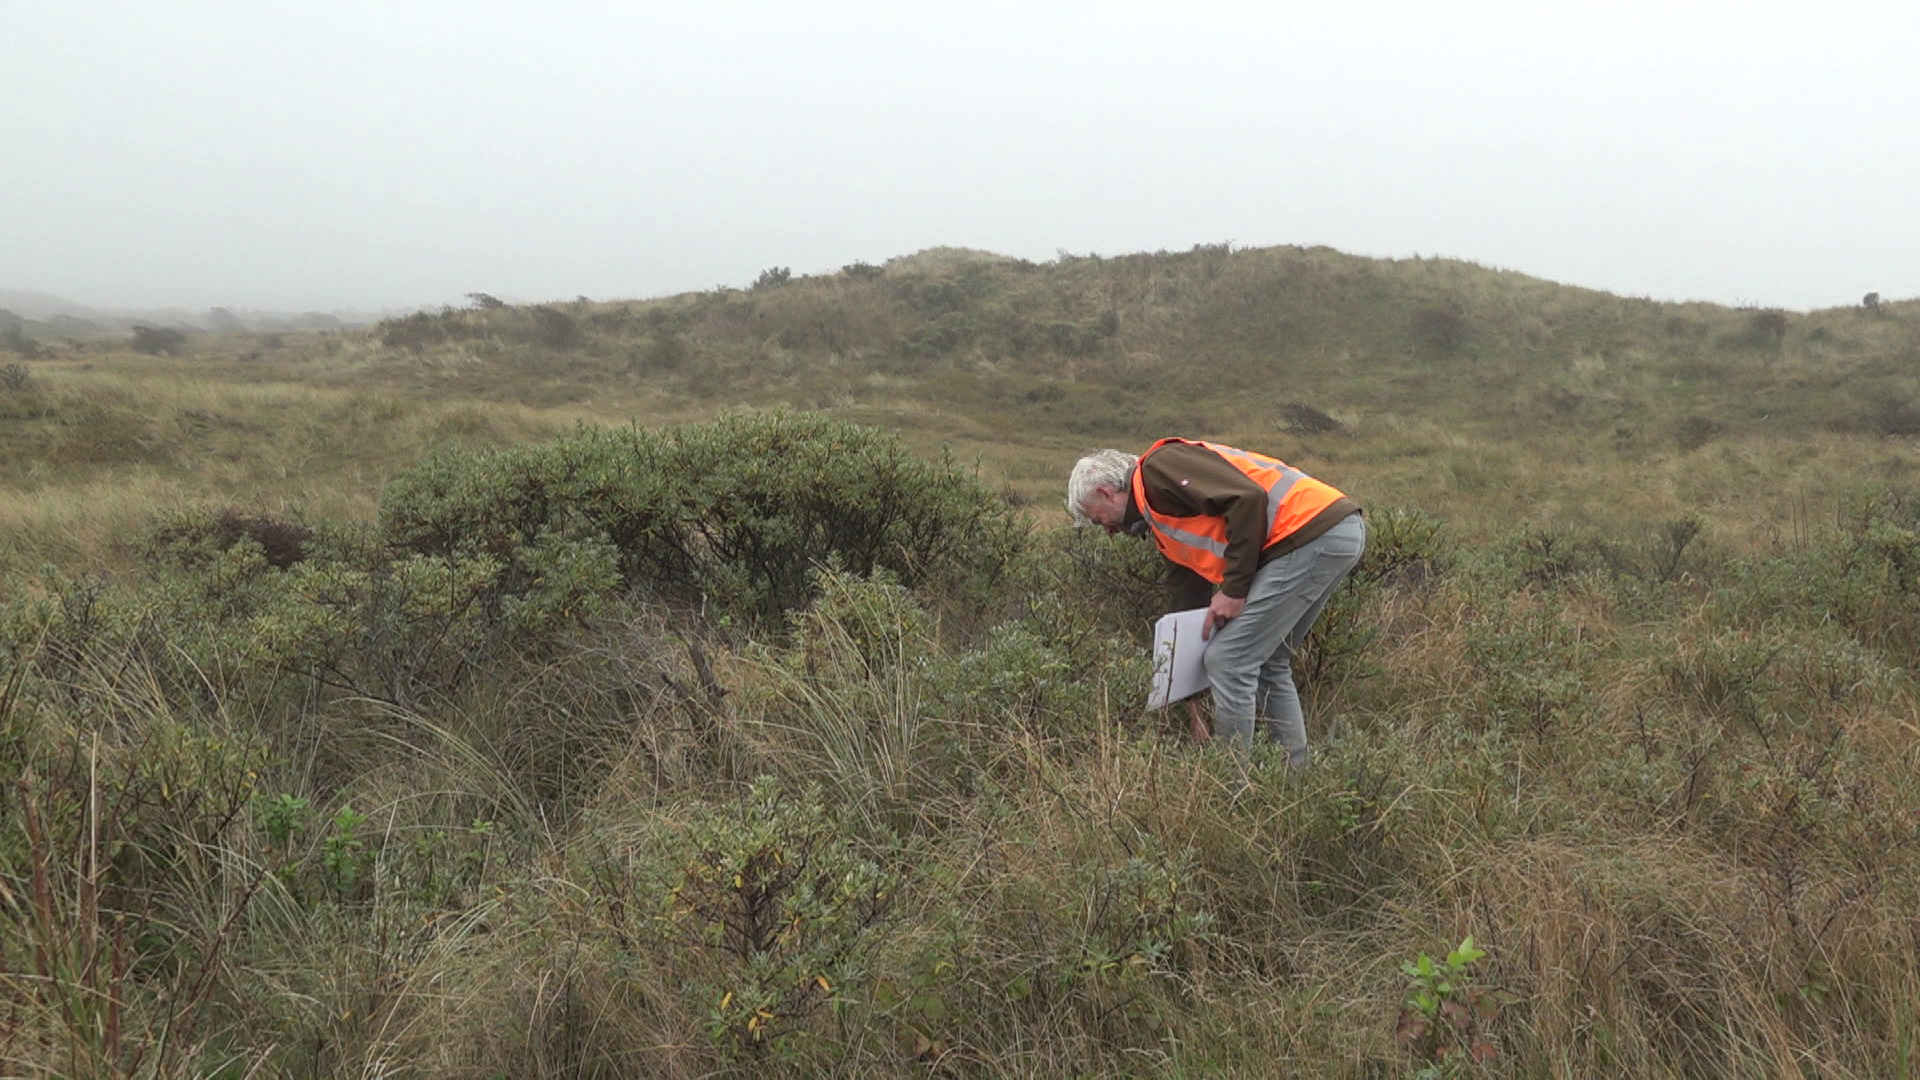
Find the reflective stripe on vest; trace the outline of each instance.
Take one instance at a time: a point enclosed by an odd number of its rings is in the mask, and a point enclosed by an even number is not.
[[[1217,444],[1163,438],[1147,450],[1142,459],[1168,443],[1179,442],[1210,449],[1241,471],[1266,492],[1266,536],[1262,549],[1285,537],[1342,496],[1341,492],[1273,458]],[[1168,559],[1193,570],[1216,585],[1225,577],[1227,540],[1224,518],[1213,516],[1176,517],[1155,512],[1146,498],[1144,478],[1137,467],[1131,479],[1135,502],[1149,524],[1158,547]]]

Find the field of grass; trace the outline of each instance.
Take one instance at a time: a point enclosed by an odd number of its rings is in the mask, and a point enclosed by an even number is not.
[[[122,339],[40,341],[32,359],[0,358],[0,839],[0,1074],[37,1077],[1196,1076],[1920,1077],[1920,489],[1920,301],[1794,314],[1617,297],[1448,260],[1367,260],[1324,249],[1195,250],[1033,264],[957,249],[684,297],[423,312],[360,332],[190,336],[177,356],[136,355]],[[1302,668],[1317,761],[1289,775],[1282,756],[1195,748],[1142,703],[1141,636],[1161,597],[1152,550],[1064,529],[1063,476],[1080,452],[1177,434],[1269,451],[1354,494],[1374,518],[1371,552],[1316,634]]]

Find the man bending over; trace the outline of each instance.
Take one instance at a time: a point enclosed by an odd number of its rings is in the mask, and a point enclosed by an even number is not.
[[[1248,745],[1258,720],[1262,736],[1284,744],[1291,767],[1304,766],[1308,757],[1304,717],[1292,678],[1291,659],[1338,584],[1357,563],[1365,548],[1366,530],[1360,507],[1345,495],[1274,458],[1218,444],[1169,438],[1160,440],[1138,456],[1109,448],[1081,457],[1070,474],[1066,502],[1078,525],[1096,524],[1114,532],[1151,535],[1164,557],[1214,586],[1201,636],[1211,641],[1203,657],[1214,696],[1214,734],[1225,742]]]

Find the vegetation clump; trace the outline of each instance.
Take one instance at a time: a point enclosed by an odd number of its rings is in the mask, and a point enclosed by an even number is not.
[[[150,532],[147,543],[150,556],[203,564],[245,540],[257,545],[266,564],[282,571],[304,560],[315,532],[308,526],[281,516],[224,507],[218,509],[181,512],[169,515]]]
[[[156,356],[165,355],[169,356],[177,354],[184,345],[187,338],[183,332],[173,328],[138,325],[133,328],[132,346],[135,351]]]
[[[827,561],[862,575],[885,569],[909,584],[989,582],[1013,552],[1019,530],[1011,513],[987,488],[961,473],[950,459],[933,464],[908,454],[895,437],[809,414],[739,414],[669,431],[585,428],[553,442],[488,453],[443,452],[393,480],[381,500],[378,534],[393,549],[442,559],[487,558],[508,566],[537,543],[587,541],[607,544],[624,587],[736,617],[763,619],[803,605],[810,592],[810,569]]]

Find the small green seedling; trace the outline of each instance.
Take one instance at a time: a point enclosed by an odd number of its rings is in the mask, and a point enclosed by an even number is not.
[[[1472,967],[1488,953],[1476,946],[1470,934],[1439,963],[1424,952],[1401,966],[1407,978],[1406,996],[1396,1024],[1395,1040],[1415,1053],[1424,1066],[1416,1076],[1426,1080],[1463,1075],[1497,1054],[1486,1027],[1498,1016],[1504,995],[1496,991],[1472,985]]]

